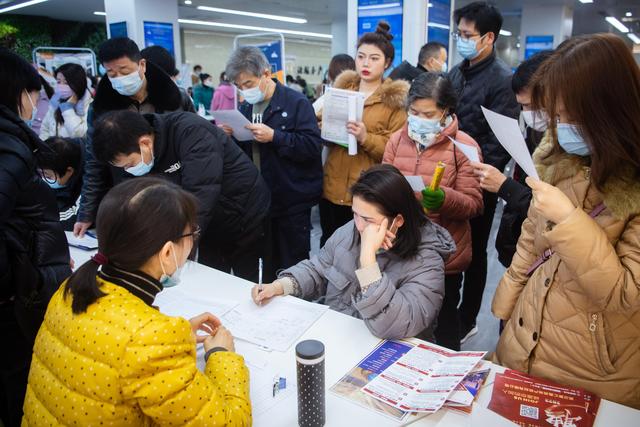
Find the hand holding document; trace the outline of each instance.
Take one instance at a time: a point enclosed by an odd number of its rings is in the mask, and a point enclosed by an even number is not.
[[[470,161],[475,162],[480,162],[478,151],[473,147],[459,142],[449,136],[448,138],[452,141],[456,148],[463,152],[463,153]]]
[[[73,232],[68,231],[64,231],[69,245],[83,250],[90,251],[98,248],[98,240],[94,237],[87,233],[82,237],[75,237]]]
[[[322,111],[322,130],[321,135],[323,139],[343,146],[349,150],[349,154],[353,155],[357,154],[357,142],[354,135],[351,135],[347,130],[347,123],[350,121],[362,121],[363,110],[364,106],[364,95],[358,92],[332,88],[329,88],[324,95],[324,103]]]
[[[525,172],[529,176],[538,180],[540,179],[535,168],[532,158],[518,124],[517,120],[494,112],[483,107],[481,107],[484,115],[491,129],[500,143],[516,162]]]
[[[233,129],[233,137],[239,141],[249,141],[254,139],[253,134],[250,130],[245,128],[245,126],[251,124],[249,120],[237,110],[220,110],[210,112],[218,125],[227,125]]]

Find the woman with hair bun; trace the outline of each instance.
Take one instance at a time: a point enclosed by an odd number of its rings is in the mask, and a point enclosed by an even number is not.
[[[347,149],[339,145],[331,144],[324,168],[323,196],[320,202],[320,211],[322,231],[321,247],[335,230],[352,219],[350,187],[357,181],[363,171],[382,161],[382,157],[389,137],[403,126],[407,116],[404,103],[410,85],[404,81],[394,81],[384,78],[384,73],[392,64],[395,54],[389,24],[381,21],[374,32],[366,33],[358,40],[355,71],[347,70],[338,75],[333,86],[336,88],[362,92],[365,97],[363,116],[362,121],[348,122],[348,132],[356,137],[359,152],[354,156],[349,155]]]

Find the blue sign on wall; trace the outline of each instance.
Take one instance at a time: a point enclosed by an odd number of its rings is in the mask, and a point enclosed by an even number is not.
[[[547,50],[552,50],[554,49],[553,45],[554,37],[553,35],[545,35],[541,36],[526,36],[525,43],[525,60],[531,57],[536,53]]]
[[[109,25],[110,38],[120,37],[128,37],[127,24],[126,20],[121,22],[117,22],[111,23]]]
[[[174,39],[173,34],[173,27],[172,23],[154,22],[144,21],[144,31],[145,47],[157,45],[161,46],[168,50],[175,59]]]
[[[382,20],[390,24],[390,32],[393,36],[392,44],[395,50],[395,58],[390,68],[394,68],[402,62],[402,43],[403,21],[402,8],[403,4],[402,0],[358,0],[358,39],[365,33],[375,31],[378,22]]]
[[[259,45],[256,46],[261,49],[271,66],[271,71],[278,79],[281,83],[285,83],[284,71],[283,66],[283,48],[281,40]]]
[[[427,31],[427,41],[434,41],[439,42],[446,46],[448,52],[449,44],[449,37],[451,30],[450,26],[451,14],[451,4],[450,0],[429,0]]]

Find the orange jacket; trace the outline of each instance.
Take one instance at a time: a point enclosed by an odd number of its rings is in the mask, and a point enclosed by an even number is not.
[[[450,136],[459,142],[476,148],[481,158],[480,148],[471,137],[458,129],[458,121],[454,114],[452,123],[444,129],[433,144],[420,153],[414,141],[408,136],[407,125],[392,135],[387,143],[382,162],[394,165],[406,176],[421,176],[427,187],[430,183],[438,161],[443,161],[446,165],[440,187],[445,191],[445,202],[438,211],[430,214],[429,218],[449,231],[453,238],[457,247],[456,252],[447,260],[445,274],[453,274],[462,272],[468,267],[472,256],[471,233],[469,220],[481,213],[483,208],[482,191],[468,159],[459,149],[454,149],[454,144],[447,138]],[[416,197],[422,199],[422,193],[416,193]]]

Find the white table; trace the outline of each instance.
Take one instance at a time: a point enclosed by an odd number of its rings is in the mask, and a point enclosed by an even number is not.
[[[327,389],[332,386],[376,346],[380,340],[371,334],[362,321],[328,309],[319,320],[303,335],[301,339],[318,339],[324,343],[326,351],[326,360],[325,364]],[[196,297],[202,295],[242,301],[250,298],[250,289],[252,284],[244,280],[195,263],[191,263],[184,270],[181,277],[180,290]],[[471,415],[467,415],[444,409],[434,414],[415,421],[412,425],[419,426],[485,426],[498,427],[516,425],[486,408],[490,400],[493,380],[495,373],[504,371],[504,367],[493,365],[491,373],[480,393]],[[396,420],[382,416],[335,395],[327,390],[326,397],[326,426],[348,426],[359,425],[382,426],[395,426],[399,424]],[[608,401],[603,400],[598,413],[595,425],[599,427],[607,427],[640,426],[640,411]],[[266,413],[254,417],[254,425],[259,426],[297,426],[297,405],[296,396],[294,395],[282,401]],[[283,353],[274,351],[266,353],[269,366],[288,378],[295,378],[295,347]],[[77,267],[89,259],[91,253],[70,247],[71,255]],[[416,419],[409,418],[405,424]]]

